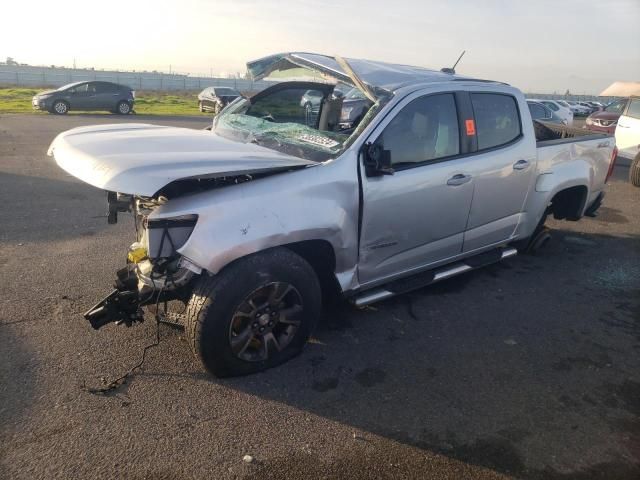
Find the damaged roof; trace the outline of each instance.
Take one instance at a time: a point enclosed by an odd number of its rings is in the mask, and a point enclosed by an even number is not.
[[[370,60],[346,58],[347,63],[360,80],[374,90],[392,92],[408,85],[435,82],[471,80],[486,81],[420,67],[388,63]],[[320,54],[295,52],[277,54],[248,62],[247,67],[249,75],[256,80],[262,79],[275,71],[282,71],[301,67],[318,72],[331,79],[352,84],[354,80],[341,66],[340,58]]]

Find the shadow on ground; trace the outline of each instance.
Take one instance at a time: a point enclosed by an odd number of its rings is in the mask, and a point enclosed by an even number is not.
[[[0,202],[3,206],[0,210],[0,241],[19,243],[49,241],[54,238],[58,241],[82,237],[90,237],[109,227],[106,220],[107,205],[105,192],[86,184],[74,181],[13,174],[0,171]],[[121,215],[124,222],[130,221],[129,215]]]
[[[520,257],[379,304],[360,312],[345,304],[328,313],[314,340],[299,359],[257,376],[222,381],[226,386],[290,405],[359,429],[518,477],[530,479],[601,479],[615,480],[640,478],[640,261],[640,241],[637,237],[625,238],[554,231],[554,242],[536,256]]]

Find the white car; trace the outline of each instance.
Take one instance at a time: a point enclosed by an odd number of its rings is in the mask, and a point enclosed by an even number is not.
[[[640,97],[632,97],[629,100],[625,109],[619,118],[615,132],[616,144],[619,156],[633,159],[629,174],[630,182],[636,186],[640,186]]]
[[[573,123],[574,114],[568,106],[565,106],[555,100],[544,99],[535,100],[551,109],[557,116],[566,121],[567,126]]]

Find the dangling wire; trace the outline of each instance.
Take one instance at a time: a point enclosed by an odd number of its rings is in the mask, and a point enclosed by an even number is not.
[[[155,338],[154,342],[144,347],[140,361],[123,375],[108,383],[106,386],[94,388],[87,387],[83,384],[82,388],[92,394],[105,394],[118,388],[122,385],[126,383],[126,379],[134,373],[138,369],[142,367],[146,359],[146,354],[148,350],[159,345],[160,339],[160,315],[158,307],[159,307],[160,299],[167,282],[167,277],[162,287],[158,292],[155,304],[155,321],[156,325]],[[166,301],[165,303],[165,312],[166,310]]]

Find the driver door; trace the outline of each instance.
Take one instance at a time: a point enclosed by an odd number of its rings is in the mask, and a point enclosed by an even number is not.
[[[469,171],[469,157],[463,156],[471,149],[469,128],[464,122],[468,112],[454,93],[428,95],[413,94],[396,107],[396,111],[381,123],[372,135],[373,143],[389,153],[394,173],[390,175],[365,176],[365,167],[361,164],[363,197],[363,206],[358,276],[361,284],[379,283],[410,271],[416,271],[459,254],[462,250],[464,234],[473,196],[474,183]]]
[[[91,96],[95,96],[95,92],[89,90],[89,83],[83,83],[72,88],[69,93],[70,93],[69,100],[71,110],[89,110],[91,105]]]

